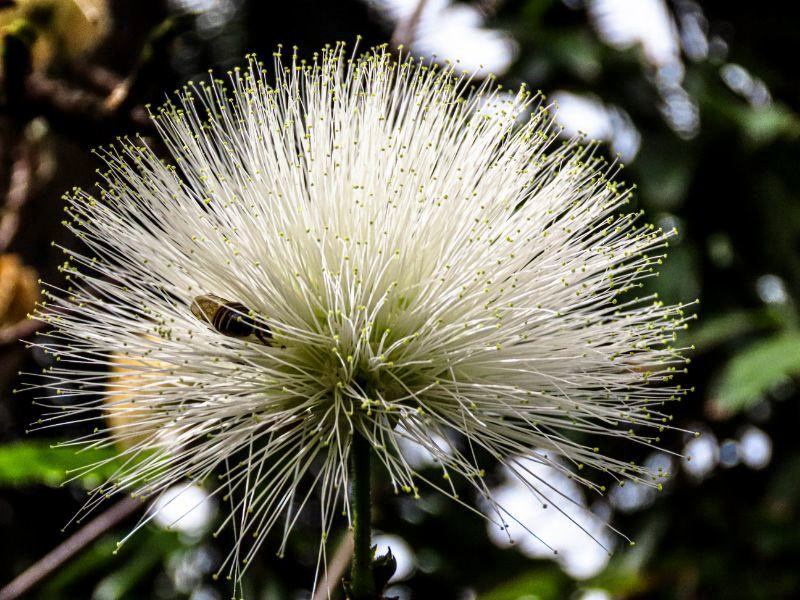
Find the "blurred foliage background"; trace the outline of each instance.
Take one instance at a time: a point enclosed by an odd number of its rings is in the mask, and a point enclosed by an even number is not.
[[[611,547],[610,555],[566,520],[532,505],[500,472],[491,472],[491,482],[535,530],[545,532],[560,552],[556,557],[519,531],[513,546],[477,517],[431,493],[415,502],[378,487],[376,523],[379,545],[390,545],[401,563],[391,592],[403,599],[482,600],[800,598],[800,423],[798,302],[800,298],[800,74],[796,62],[800,8],[792,4],[679,0],[364,0],[268,2],[253,0],[19,0],[0,2],[2,97],[0,116],[0,472],[0,586],[25,572],[25,592],[6,587],[0,598],[212,600],[229,597],[229,582],[211,577],[230,543],[229,534],[210,535],[226,508],[209,502],[169,530],[157,523],[146,526],[115,554],[116,544],[136,522],[137,506],[113,499],[85,538],[70,538],[85,522],[64,528],[102,473],[67,472],[85,463],[88,457],[49,445],[81,430],[24,433],[38,415],[17,374],[48,367],[48,357],[18,341],[40,339],[48,333],[25,316],[39,296],[38,278],[58,284],[62,255],[50,242],[75,246],[61,222],[61,193],[75,185],[91,187],[98,163],[89,150],[122,134],[152,134],[144,107],[187,80],[238,65],[249,50],[267,58],[280,42],[309,54],[326,43],[362,37],[362,47],[389,42],[441,61],[460,59],[459,68],[495,73],[504,86],[514,88],[524,81],[559,106],[558,118],[567,135],[583,131],[625,164],[624,179],[638,186],[634,210],[644,209],[650,221],[677,232],[661,275],[649,285],[667,302],[700,300],[697,320],[682,340],[694,360],[684,382],[696,390],[675,409],[675,426],[702,432],[698,438],[665,432],[661,450],[617,448],[668,473],[662,493],[631,485],[591,500],[564,481],[552,481],[587,508],[578,519]],[[310,518],[300,523],[284,559],[276,558],[268,541],[245,577],[246,597],[258,600],[309,599],[316,555],[316,531]],[[48,574],[40,559],[57,548],[58,567]],[[607,521],[636,541],[635,547],[602,527]],[[418,464],[437,468],[421,453]]]

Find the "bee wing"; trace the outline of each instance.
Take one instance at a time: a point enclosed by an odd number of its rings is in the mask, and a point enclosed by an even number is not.
[[[218,310],[222,309],[225,304],[225,300],[213,295],[202,295],[194,298],[190,308],[191,312],[196,318],[209,324],[213,325],[213,320]]]

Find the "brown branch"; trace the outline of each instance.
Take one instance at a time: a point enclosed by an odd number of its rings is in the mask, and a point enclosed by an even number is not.
[[[54,129],[94,142],[107,141],[107,137],[126,127],[132,127],[139,129],[150,128],[151,124],[146,111],[138,107],[122,112],[107,106],[105,98],[84,89],[73,86],[63,81],[52,79],[35,72],[26,80],[26,109],[28,114],[32,116],[42,115]]]
[[[342,579],[353,554],[354,547],[353,530],[347,530],[338,545],[329,565],[326,570],[326,575],[313,596],[312,600],[328,600],[330,592],[334,591]]]
[[[5,252],[11,243],[17,231],[19,224],[19,213],[21,209],[33,195],[34,153],[28,144],[22,142],[17,145],[16,150],[20,154],[12,164],[5,204],[2,208],[2,215],[0,215],[0,253]]]
[[[417,29],[428,0],[418,0],[417,4],[412,12],[407,19],[398,22],[391,39],[391,43],[392,47],[397,47],[402,46],[408,51],[415,38]]]
[[[489,18],[495,16],[503,4],[503,0],[478,0],[475,5],[485,18]]]
[[[47,324],[42,321],[35,319],[26,319],[17,323],[0,328],[0,347],[10,344],[15,343],[20,340],[26,338],[42,329]]]
[[[129,109],[144,96],[152,82],[153,77],[159,70],[163,69],[164,61],[170,46],[177,36],[184,32],[192,22],[193,17],[185,14],[168,17],[150,32],[137,61],[131,73],[111,91],[104,103],[106,109],[113,113],[123,112]]]
[[[26,570],[0,590],[0,600],[15,600],[23,596],[85,547],[101,535],[131,515],[142,506],[141,501],[126,497],[95,518]]]
[[[90,64],[91,65],[80,64],[75,66],[76,72],[80,79],[90,86],[94,90],[103,95],[109,95],[116,87],[122,83],[123,78],[113,71],[100,65]]]
[[[30,63],[31,34],[22,25],[17,30],[5,33],[6,48],[4,54],[13,58],[4,69],[3,86],[5,93],[5,105],[1,108],[23,124],[36,116],[44,116],[54,129],[77,136],[92,143],[103,141],[127,128],[151,130],[152,125],[146,110],[137,104],[145,95],[155,75],[166,63],[165,57],[173,41],[191,22],[190,17],[181,15],[167,18],[151,31],[131,75],[121,80],[102,68],[84,70],[83,76],[90,76],[90,85],[101,93],[50,77],[38,72],[31,72]]]

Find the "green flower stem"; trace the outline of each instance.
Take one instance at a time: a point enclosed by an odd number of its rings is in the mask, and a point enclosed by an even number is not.
[[[351,506],[353,518],[354,536],[354,551],[351,572],[351,600],[374,600],[376,591],[372,571],[371,524],[371,489],[370,476],[371,446],[368,440],[357,431],[353,438],[350,457],[351,477]]]

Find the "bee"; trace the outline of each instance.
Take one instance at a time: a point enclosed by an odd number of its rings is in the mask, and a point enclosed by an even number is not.
[[[209,324],[213,329],[226,336],[237,338],[246,338],[254,335],[261,343],[269,345],[272,336],[268,328],[262,324],[258,324],[256,320],[250,316],[250,310],[240,302],[229,301],[212,294],[206,294],[195,297],[190,307],[191,312],[196,318]]]

